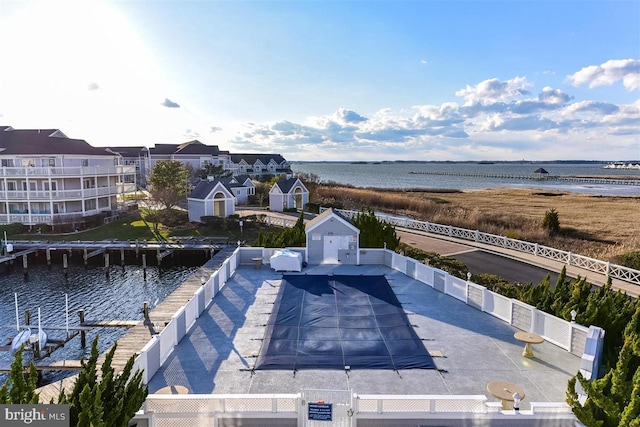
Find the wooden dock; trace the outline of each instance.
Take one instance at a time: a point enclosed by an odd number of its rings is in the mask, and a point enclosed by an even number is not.
[[[140,320],[121,338],[117,342],[117,346],[112,363],[116,372],[121,372],[130,357],[138,353],[159,330],[155,330],[158,325],[160,330],[184,304],[193,298],[195,291],[202,286],[201,277],[209,277],[222,263],[230,254],[233,248],[220,251],[197,271],[186,280],[173,292],[154,308],[150,311],[148,320]],[[38,388],[40,402],[47,403],[52,399],[56,400],[62,388],[66,393],[70,392],[75,381],[75,376]],[[99,365],[104,361],[104,353],[99,360]]]
[[[77,371],[82,369],[81,360],[63,360],[61,361],[56,361],[45,363],[35,363],[36,370],[40,371],[45,370],[70,370]],[[0,373],[6,373],[10,372],[10,361],[5,363],[0,363]],[[25,373],[29,372],[29,366],[25,366]]]
[[[21,257],[26,260],[27,256],[33,253],[46,252],[47,264],[51,265],[51,257],[55,252],[66,254],[70,257],[74,251],[82,253],[85,263],[90,258],[102,254],[106,257],[112,252],[119,252],[121,261],[124,262],[124,252],[135,251],[136,256],[140,253],[156,253],[158,262],[177,251],[203,251],[209,258],[224,247],[230,247],[228,237],[207,237],[198,239],[182,239],[174,241],[153,242],[145,241],[121,241],[114,239],[99,241],[83,241],[79,240],[63,241],[11,241],[15,252],[0,255],[0,264],[7,262],[11,263]]]

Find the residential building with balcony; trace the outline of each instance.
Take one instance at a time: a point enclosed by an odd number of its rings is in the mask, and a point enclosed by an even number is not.
[[[248,175],[253,178],[258,178],[264,175],[279,175],[288,178],[292,177],[293,175],[290,165],[280,154],[230,154],[234,175]]]
[[[150,165],[151,169],[159,160],[176,160],[190,166],[195,170],[203,168],[208,164],[219,166],[223,166],[225,170],[230,170],[230,157],[229,152],[220,150],[218,146],[214,145],[206,145],[197,140],[195,140],[179,144],[156,144],[149,149]]]
[[[198,140],[194,140],[180,144],[157,144],[149,149],[150,169],[160,160],[176,160],[190,166],[194,170],[203,168],[208,164],[222,167],[226,170],[231,171],[233,176],[246,175],[256,180],[265,175],[281,175],[291,178],[292,172],[289,164],[280,154],[231,154],[227,151],[220,150],[217,145],[206,145]]]
[[[82,224],[87,217],[116,211],[123,195],[136,190],[135,178],[136,170],[135,165],[122,165],[120,155],[106,149],[93,147],[83,140],[70,138],[58,129],[23,130],[0,125],[0,224],[21,223],[26,225],[45,224]]]
[[[151,169],[149,151],[148,147],[140,146],[130,146],[126,147],[110,147],[107,149],[116,154],[121,156],[121,165],[131,165],[135,166],[135,181],[139,186],[146,187],[148,178]]]

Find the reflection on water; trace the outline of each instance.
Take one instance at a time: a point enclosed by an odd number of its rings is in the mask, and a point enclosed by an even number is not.
[[[65,293],[69,297],[69,326],[78,325],[78,309],[84,309],[86,320],[108,320],[112,319],[137,320],[142,318],[142,309],[144,301],[150,301],[152,309],[175,289],[199,267],[148,268],[145,281],[142,268],[137,266],[113,267],[108,278],[103,268],[95,267],[86,270],[81,266],[71,265],[66,278],[61,265],[52,265],[50,269],[42,265],[30,265],[28,277],[24,278],[21,268],[16,267],[15,271],[11,273],[5,272],[5,267],[0,265],[0,342],[3,346],[16,332],[16,319],[14,299],[14,293],[18,294],[20,323],[24,324],[24,312],[28,309],[31,313],[31,325],[36,329],[38,323],[37,314],[40,307],[42,327],[50,326],[65,327]],[[105,351],[118,339],[126,333],[126,328],[95,328],[87,334],[87,349],[81,349],[80,338],[76,337],[52,355],[50,360],[79,359],[89,356],[91,343],[98,333],[100,353]],[[50,372],[43,375],[43,381],[51,381],[69,376],[70,372]],[[9,352],[0,352],[0,363],[7,364],[11,359]],[[65,330],[49,332],[51,338],[64,338]],[[0,373],[0,386],[7,376]],[[25,358],[30,359],[28,353]]]

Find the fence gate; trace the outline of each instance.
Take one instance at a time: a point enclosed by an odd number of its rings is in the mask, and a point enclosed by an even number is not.
[[[353,407],[353,392],[350,390],[321,390],[303,389],[301,394],[298,423],[298,427],[351,427],[355,425],[352,421],[356,408]]]

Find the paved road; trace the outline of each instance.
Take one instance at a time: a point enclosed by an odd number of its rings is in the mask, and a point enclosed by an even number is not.
[[[555,284],[558,274],[547,269],[536,266],[517,260],[505,257],[495,253],[490,253],[467,245],[445,241],[405,231],[397,230],[397,234],[403,242],[413,247],[453,258],[465,264],[472,274],[493,274],[505,278],[508,282],[530,283],[539,284],[549,273],[551,277],[551,283]]]
[[[433,237],[427,233],[419,231],[404,229],[397,227],[396,231],[402,242],[421,249],[458,259],[466,264],[472,273],[479,274],[484,272],[498,275],[511,282],[530,283],[538,284],[549,272],[551,276],[551,285],[555,284],[558,273],[566,266],[568,278],[586,277],[589,282],[600,287],[606,283],[608,277],[604,275],[544,258],[512,250],[504,249],[440,235]],[[634,297],[640,297],[640,286],[614,278],[613,283],[613,289],[619,289]],[[243,210],[239,212],[241,216],[259,213],[276,216],[297,217],[297,214],[285,214],[276,212]]]

